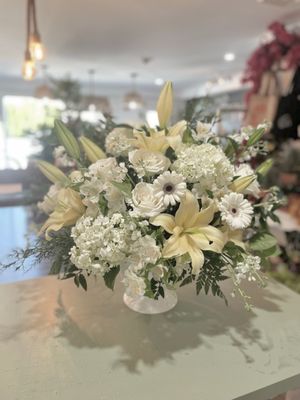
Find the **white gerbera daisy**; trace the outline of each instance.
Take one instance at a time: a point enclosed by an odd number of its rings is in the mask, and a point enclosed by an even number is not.
[[[221,212],[221,216],[222,220],[228,224],[231,229],[241,229],[245,228],[249,226],[251,222],[253,212],[253,208],[248,200],[244,199],[243,195],[239,193],[231,193],[222,197],[222,198],[219,204],[219,209]]]
[[[182,197],[185,195],[186,189],[186,184],[183,176],[174,172],[166,171],[157,178],[153,183],[153,189],[154,195],[157,199],[161,199],[166,207],[170,204],[174,205],[178,202],[180,202]]]

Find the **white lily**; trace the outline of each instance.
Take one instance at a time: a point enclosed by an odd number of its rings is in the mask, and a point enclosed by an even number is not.
[[[217,253],[221,252],[225,242],[224,234],[215,227],[209,225],[214,216],[215,210],[215,206],[213,203],[208,207],[200,211],[198,201],[191,192],[187,191],[185,198],[182,200],[179,208],[174,216],[167,214],[160,214],[149,221],[154,225],[163,227],[163,229],[172,235],[165,243],[162,253],[163,257],[168,258],[184,255],[188,253],[192,262],[192,270],[193,274],[198,274],[204,263],[204,257],[203,250],[209,250]]]

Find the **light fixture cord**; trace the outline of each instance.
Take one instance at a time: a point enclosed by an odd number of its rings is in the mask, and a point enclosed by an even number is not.
[[[36,11],[36,7],[35,0],[31,0],[32,13],[33,21],[34,30],[34,34],[36,35],[40,34],[38,32],[37,22]]]
[[[26,52],[30,51],[29,50],[30,43],[31,23],[31,17],[30,19],[31,13],[31,0],[28,0],[27,3],[27,15],[26,20],[27,18],[26,25],[27,30],[26,35]]]

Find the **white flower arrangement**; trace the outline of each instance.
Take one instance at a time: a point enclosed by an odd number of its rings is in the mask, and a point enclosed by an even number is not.
[[[115,128],[106,138],[106,149],[108,156],[95,144],[83,137],[78,142],[69,130],[60,122],[56,123],[57,135],[67,154],[77,167],[67,176],[56,167],[45,162],[38,163],[41,170],[54,184],[40,207],[50,214],[41,231],[40,245],[44,249],[55,249],[52,272],[61,272],[65,278],[74,278],[75,283],[86,288],[88,275],[102,276],[108,287],[113,288],[116,277],[121,271],[126,293],[157,299],[164,296],[165,289],[175,289],[188,283],[195,282],[197,293],[203,290],[224,298],[220,284],[225,278],[231,278],[236,292],[241,294],[248,308],[248,298],[239,285],[243,278],[263,284],[260,268],[268,257],[278,251],[276,241],[268,231],[267,218],[277,219],[274,212],[280,203],[274,192],[260,189],[259,180],[272,165],[269,159],[254,170],[243,162],[256,154],[267,126],[243,129],[241,133],[219,142],[213,133],[211,124],[181,121],[173,126],[169,125],[172,109],[172,85],[169,81],[164,87],[159,98],[157,108],[160,126],[156,129],[145,127],[139,130],[128,127]]]

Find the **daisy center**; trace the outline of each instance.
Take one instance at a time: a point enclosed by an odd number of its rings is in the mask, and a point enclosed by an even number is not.
[[[173,185],[169,183],[167,183],[163,188],[164,192],[169,194],[173,192],[174,190],[174,185]]]
[[[236,214],[237,213],[237,209],[236,208],[232,208],[232,210],[231,210],[233,214]]]

